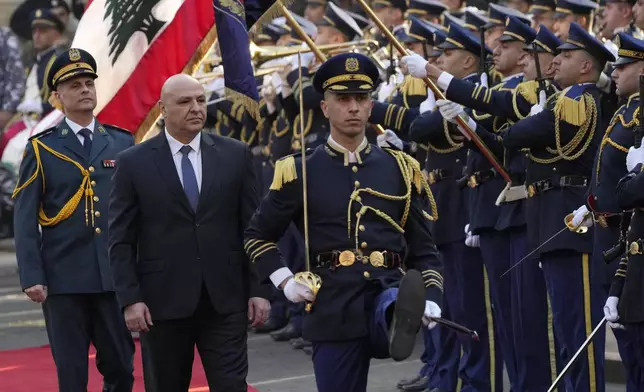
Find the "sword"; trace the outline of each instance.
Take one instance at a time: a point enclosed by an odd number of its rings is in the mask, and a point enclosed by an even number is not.
[[[520,265],[523,261],[527,259],[548,243],[566,230],[569,229],[568,226],[566,226],[546,240],[525,256],[516,263],[514,264],[499,277],[502,278],[514,269]]]
[[[434,322],[445,327],[453,330],[456,332],[466,334],[470,336],[474,341],[479,341],[479,336],[477,332],[454,322],[441,318],[436,318],[432,317],[428,319]]]
[[[597,325],[582,345],[570,360],[565,367],[557,377],[554,381],[550,387],[547,392],[553,392],[566,374],[567,372],[573,365],[581,354],[590,344],[593,338],[606,322],[605,316]]]

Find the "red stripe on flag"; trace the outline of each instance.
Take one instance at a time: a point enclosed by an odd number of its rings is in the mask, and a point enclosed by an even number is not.
[[[177,12],[174,19],[148,49],[128,79],[112,99],[97,116],[100,122],[111,124],[127,129],[134,133],[150,111],[158,101],[163,83],[171,76],[181,72],[190,60],[201,42],[214,24],[214,13],[212,0],[186,0]]]

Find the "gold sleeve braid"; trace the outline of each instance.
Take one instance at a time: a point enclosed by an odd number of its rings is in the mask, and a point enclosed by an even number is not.
[[[273,249],[277,250],[277,245],[273,242],[260,240],[258,239],[250,239],[244,244],[244,248],[251,262],[254,263],[259,256]]]
[[[44,211],[41,202],[39,213],[39,222],[42,227],[54,226],[71,216],[77,208],[81,200],[85,195],[85,223],[89,226],[89,216],[91,216],[91,224],[93,228],[95,224],[94,216],[94,192],[91,184],[89,171],[80,164],[72,159],[52,149],[37,139],[32,139],[32,144],[37,164],[36,169],[30,178],[25,181],[25,183],[19,186],[17,184],[11,197],[14,198],[24,189],[36,179],[40,172],[43,184],[43,193],[45,192],[46,186],[44,172],[40,156],[40,151],[39,147],[41,147],[56,157],[64,161],[74,164],[80,171],[83,177],[79,188],[76,192],[53,218],[48,217]]]
[[[617,277],[626,278],[627,268],[628,258],[623,258],[620,260],[619,267],[614,276]]]
[[[556,148],[547,147],[546,150],[555,157],[550,158],[538,158],[530,154],[530,159],[536,163],[545,164],[551,164],[561,160],[566,160],[570,161],[578,159],[587,149],[592,141],[597,125],[597,110],[595,102],[592,96],[588,94],[584,94],[579,102],[573,105],[572,100],[561,95],[558,99],[554,107]],[[563,120],[580,128],[569,143],[563,146],[561,144],[561,140],[560,123]],[[586,136],[584,144],[580,146]],[[572,153],[577,149],[577,153]]]
[[[351,208],[354,201],[362,205],[357,215],[354,234],[356,247],[358,250],[359,238],[359,229],[361,217],[368,211],[372,211],[378,216],[386,221],[394,227],[399,232],[404,233],[404,228],[410,212],[412,192],[414,185],[419,194],[424,191],[427,195],[429,199],[431,211],[431,215],[425,217],[435,222],[438,218],[437,206],[430,188],[422,172],[418,163],[415,159],[401,151],[388,149],[384,149],[395,158],[398,165],[407,189],[406,193],[400,196],[385,194],[369,188],[359,188],[356,186],[350,198],[347,210],[347,223],[348,237],[351,238],[351,223],[352,219]],[[390,216],[381,210],[362,204],[360,196],[361,191],[362,192],[387,200],[396,201],[405,201],[405,209],[402,217],[399,223]]]

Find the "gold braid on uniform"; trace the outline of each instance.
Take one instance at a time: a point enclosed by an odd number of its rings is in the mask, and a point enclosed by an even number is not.
[[[443,120],[444,135],[448,143],[451,147],[443,149],[434,146],[430,143],[428,145],[430,150],[439,154],[448,154],[452,152],[456,151],[463,147],[463,143],[458,143],[453,140],[450,134],[449,127],[449,123],[447,120]]]
[[[517,101],[517,97],[520,95],[529,103],[533,105],[537,104],[538,98],[537,89],[539,85],[538,81],[534,80],[520,83],[515,90],[512,99],[512,103],[515,114],[519,120],[526,118],[528,116],[521,113],[518,107]]]
[[[573,161],[577,159],[585,152],[592,141],[597,125],[597,110],[595,102],[593,98],[590,94],[584,94],[579,101],[566,97],[562,91],[561,93],[556,94],[556,103],[554,108],[556,149],[548,147],[545,149],[555,157],[551,158],[538,158],[530,154],[530,159],[535,162],[541,164],[551,164],[561,160]],[[574,126],[578,126],[579,130],[569,143],[563,146],[561,144],[560,121],[562,120]],[[580,146],[586,136],[586,142],[580,148]],[[577,153],[572,153],[577,149]]]
[[[616,271],[615,275],[613,276],[618,277],[626,278],[628,260],[628,256],[620,260],[619,267]]]
[[[389,223],[399,232],[404,233],[404,227],[408,218],[411,205],[411,200],[413,185],[420,195],[424,190],[429,199],[431,211],[431,216],[423,211],[424,216],[429,220],[434,221],[438,220],[438,213],[436,204],[433,195],[417,161],[410,156],[399,150],[384,149],[395,158],[398,165],[407,189],[405,195],[399,196],[385,194],[369,188],[358,188],[358,184],[351,195],[347,210],[347,222],[348,236],[350,239],[351,233],[351,211],[352,203],[355,201],[361,205],[360,211],[356,214],[357,218],[356,222],[354,235],[356,244],[356,249],[358,249],[360,219],[367,211],[371,211]],[[397,201],[405,201],[405,209],[402,217],[399,223],[383,211],[362,204],[360,196],[360,191],[386,200]]]
[[[64,161],[74,164],[80,171],[83,177],[79,189],[53,218],[48,217],[44,211],[41,203],[39,213],[39,222],[41,226],[53,226],[70,217],[77,208],[84,195],[85,199],[85,217],[86,225],[89,225],[89,216],[91,216],[91,224],[93,228],[95,224],[94,217],[94,199],[93,201],[94,192],[91,184],[89,171],[80,164],[72,159],[52,149],[37,139],[32,139],[32,144],[37,164],[36,169],[30,178],[22,185],[16,187],[12,195],[12,199],[16,197],[20,191],[24,189],[36,179],[40,172],[42,179],[43,194],[45,192],[46,186],[44,173],[44,169],[41,162],[39,146],[43,147],[47,151],[56,157]]]
[[[639,122],[638,117],[640,108],[638,107],[634,110],[633,118],[630,122],[626,122],[622,113],[619,113],[622,108],[618,109],[616,113],[611,120],[611,122],[606,131],[599,148],[597,163],[595,168],[597,185],[600,183],[600,176],[599,178],[601,161],[604,147],[608,144],[621,152],[628,153],[628,148],[619,144],[610,138],[610,134],[619,121],[626,130],[635,126],[639,126]]]

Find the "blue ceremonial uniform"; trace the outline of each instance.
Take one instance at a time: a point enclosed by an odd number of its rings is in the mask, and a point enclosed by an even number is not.
[[[432,189],[437,198],[439,215],[450,218],[435,222],[433,228],[439,251],[446,261],[445,266],[445,276],[446,284],[445,295],[455,319],[459,322],[481,331],[488,331],[482,338],[481,344],[473,344],[465,340],[461,340],[463,351],[460,373],[464,390],[478,390],[499,391],[503,389],[501,374],[496,367],[503,363],[502,350],[497,349],[494,343],[500,341],[498,321],[486,316],[492,314],[491,284],[484,270],[480,249],[467,247],[464,243],[464,226],[469,223],[471,228],[474,217],[491,212],[497,216],[496,208],[486,209],[474,204],[472,193],[481,190],[476,188],[461,189],[456,183],[464,173],[470,170],[469,164],[477,152],[469,151],[456,127],[443,119],[439,110],[424,113],[411,125],[411,139],[420,143],[429,143],[429,155],[426,165],[426,169]],[[462,48],[478,55],[481,47],[478,38],[463,28],[453,24],[450,28],[447,40],[438,47],[456,50]],[[478,81],[476,75],[470,75],[463,80],[473,86]],[[493,200],[500,191],[500,186]],[[471,311],[478,308],[479,312]]]
[[[561,345],[560,356],[561,363],[567,363],[571,356],[580,346],[601,318],[603,301],[601,285],[603,266],[594,264],[588,255],[592,252],[592,234],[579,234],[569,230],[556,234],[562,229],[564,218],[568,213],[584,203],[586,190],[590,182],[594,158],[601,135],[598,127],[601,123],[602,113],[599,103],[599,92],[594,82],[571,85],[549,99],[543,111],[518,122],[508,128],[503,138],[505,148],[516,149],[529,148],[526,178],[529,200],[526,206],[529,236],[532,246],[540,246],[538,253],[540,258],[552,309],[557,342]],[[578,391],[604,391],[603,371],[604,335],[599,333],[584,358],[565,380],[566,388]],[[602,63],[613,57],[605,48],[578,25],[573,23],[570,28],[568,41],[558,49],[563,50],[585,50]]]
[[[402,325],[389,327],[390,322],[396,323],[398,311],[411,303],[396,299],[404,292],[407,276],[416,276],[418,269],[423,277],[417,292],[421,299],[440,303],[442,294],[441,264],[429,230],[429,219],[437,218],[434,210],[431,214],[423,210],[431,194],[415,161],[400,151],[380,149],[364,140],[354,152],[355,161],[332,141],[317,147],[304,157],[298,155],[286,157],[276,163],[275,175],[268,194],[253,217],[245,234],[245,250],[257,268],[261,280],[265,281],[284,266],[275,244],[292,221],[303,232],[303,215],[302,160],[306,159],[308,209],[307,213],[311,256],[311,271],[319,276],[322,282],[310,313],[305,315],[303,336],[314,343],[313,363],[319,392],[365,392],[370,358],[387,358],[396,352],[394,342],[388,348],[388,339],[395,342],[404,329]],[[340,73],[360,75],[360,80],[331,81],[324,89],[355,94],[370,93],[379,71],[368,58],[359,54],[348,53],[333,57],[322,65],[314,81],[317,90],[322,91],[321,85]],[[410,356],[416,330],[409,337],[412,344],[403,357]],[[404,272],[407,268],[407,275],[397,289]]]
[[[59,125],[29,139],[21,165],[18,183],[13,195],[16,199],[14,219],[17,257],[21,284],[24,290],[39,284],[47,287],[47,297],[43,309],[49,339],[58,374],[59,389],[66,391],[85,391],[87,387],[87,356],[90,341],[97,349],[97,359],[101,364],[99,371],[104,375],[104,390],[112,392],[130,392],[133,384],[132,365],[134,346],[115,296],[107,250],[107,205],[117,153],[133,145],[133,137],[129,132],[95,121],[86,128],[73,124],[66,117]],[[88,53],[79,49],[72,49],[59,56],[52,66],[48,85],[56,90],[57,84],[78,76],[95,77],[96,64]],[[73,64],[79,67],[63,68]],[[82,135],[83,143],[76,133]]]
[[[644,175],[642,171],[643,165],[639,164],[626,176],[619,181],[616,191],[618,203],[625,210],[634,210],[627,236],[627,255],[621,260],[608,296],[619,298],[618,308],[619,318],[617,322],[625,326],[625,330],[620,330],[616,336],[628,349],[619,351],[627,371],[628,380],[627,391],[638,391],[644,389],[644,362],[642,358],[642,343],[644,336],[644,316],[642,305],[644,298],[644,277],[642,249],[644,242],[644,198]]]

